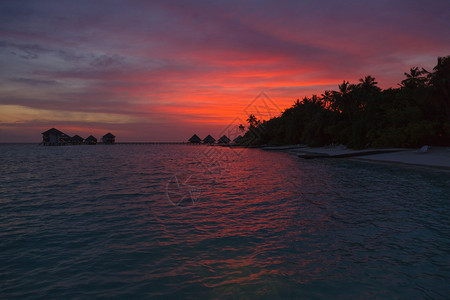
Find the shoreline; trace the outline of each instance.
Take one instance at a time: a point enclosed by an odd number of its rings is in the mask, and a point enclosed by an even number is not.
[[[344,158],[353,160],[389,164],[396,164],[404,166],[416,166],[450,171],[450,147],[429,147],[425,152],[419,149],[401,148],[391,148],[373,149],[355,150],[349,149],[342,145],[323,147],[310,147],[302,145],[289,145],[291,146],[269,147],[263,147],[262,150],[279,151],[286,152],[297,156],[304,159],[340,159]]]

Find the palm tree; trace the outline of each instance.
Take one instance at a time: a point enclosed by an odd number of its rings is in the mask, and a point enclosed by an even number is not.
[[[381,89],[377,86],[378,82],[375,81],[375,78],[370,75],[360,79],[359,80],[360,83],[356,86],[355,95],[353,103],[353,110],[358,111],[365,110],[368,104],[375,99],[377,94],[381,92]]]
[[[355,84],[349,84],[349,82],[344,80],[342,84],[338,85],[339,91],[340,92],[336,93],[337,96],[334,103],[334,109],[343,113],[347,115],[349,121],[352,121],[352,111],[353,96],[351,93],[355,88]]]
[[[363,78],[359,79],[360,83],[358,86],[367,91],[372,91],[377,89],[379,88],[375,86],[379,83],[375,81],[375,78],[369,75],[370,76],[365,76],[365,78]]]
[[[418,87],[423,87],[425,86],[427,81],[427,77],[425,76],[429,75],[429,72],[422,68],[420,71],[418,67],[414,67],[410,69],[410,73],[406,73],[405,71],[404,75],[406,76],[406,79],[401,82],[400,86],[402,87],[414,89]]]
[[[260,122],[257,119],[255,115],[251,114],[250,114],[248,119],[246,120],[250,126],[256,127]]]
[[[328,107],[329,109],[334,101],[333,94],[330,90],[326,90],[322,95],[321,93],[321,99],[324,104],[324,107],[328,109]]]
[[[349,83],[349,82],[344,80],[342,84],[340,85],[338,85],[339,91],[342,95],[348,94],[347,93],[350,91],[349,86],[350,88]]]
[[[312,103],[315,104],[320,103],[320,99],[316,96],[318,95],[312,95],[311,100]]]
[[[442,100],[443,105],[448,118],[450,119],[450,56],[445,57],[438,57],[438,61],[437,65],[433,68],[434,72],[429,76],[431,84],[440,95]]]

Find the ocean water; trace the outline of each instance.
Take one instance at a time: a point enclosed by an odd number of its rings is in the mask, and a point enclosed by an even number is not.
[[[150,298],[268,298],[344,299],[391,298],[414,299],[421,298],[444,299],[450,294],[450,174],[444,171],[360,162],[348,160],[305,160],[283,153],[266,152],[258,149],[233,149],[217,147],[178,145],[133,145],[45,147],[28,144],[11,145],[3,144],[0,148],[0,299],[22,298],[46,299],[119,297]]]

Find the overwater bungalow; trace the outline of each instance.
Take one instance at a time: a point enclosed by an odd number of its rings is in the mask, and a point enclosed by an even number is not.
[[[105,134],[102,138],[102,142],[105,144],[114,144],[115,142],[115,136],[113,134],[109,133]]]
[[[201,143],[202,140],[195,134],[189,139],[190,144],[191,143],[197,144]]]
[[[84,140],[81,136],[77,135],[73,136],[70,140],[70,143],[73,145],[78,145],[82,144]]]
[[[90,135],[89,137],[84,140],[84,143],[89,145],[93,145],[97,144],[97,138],[93,137],[95,136]]]
[[[236,137],[233,141],[234,143],[238,144],[242,141],[243,137],[244,136],[240,135]]]
[[[213,144],[216,140],[210,135],[209,135],[203,139],[203,143],[208,144]]]
[[[64,145],[68,143],[70,138],[69,136],[62,132],[54,128],[52,128],[42,133],[42,144],[45,145]]]
[[[221,144],[227,144],[231,142],[231,140],[225,135],[223,135],[220,139],[219,137],[218,143]]]

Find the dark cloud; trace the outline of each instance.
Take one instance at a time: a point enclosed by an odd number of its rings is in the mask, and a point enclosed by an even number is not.
[[[20,57],[26,59],[35,59],[39,58],[39,54],[42,53],[48,52],[48,50],[36,44],[18,44],[10,42],[4,41],[0,41],[0,48],[4,48],[9,50],[9,53]]]
[[[0,41],[0,50],[5,49],[10,53],[21,58],[28,59],[37,59],[45,55],[50,55],[68,63],[80,63],[97,68],[104,68],[119,67],[124,61],[124,57],[116,54],[93,53],[88,51],[82,52],[79,50],[74,50],[57,48],[53,48],[52,45],[44,46],[37,44],[21,43],[17,43],[6,41]]]
[[[122,63],[123,59],[123,58],[118,55],[102,55],[98,56],[94,56],[91,58],[93,58],[91,62],[90,63],[91,66],[101,68],[105,68],[118,66]]]
[[[36,79],[30,78],[10,78],[9,81],[14,82],[22,83],[26,85],[38,86],[43,85],[56,85],[59,83],[55,80]]]

